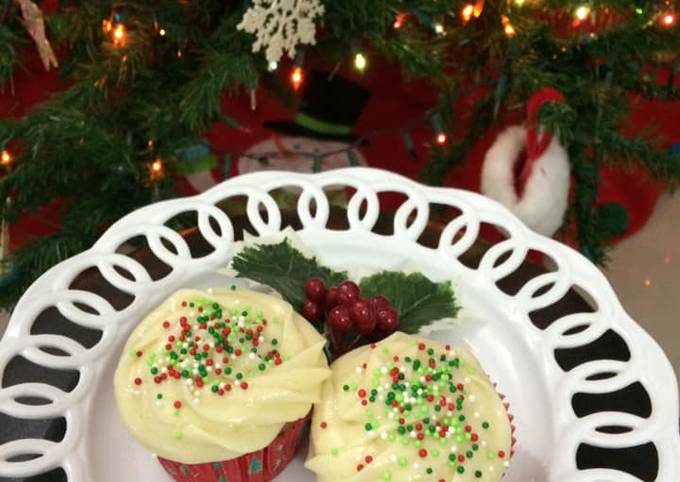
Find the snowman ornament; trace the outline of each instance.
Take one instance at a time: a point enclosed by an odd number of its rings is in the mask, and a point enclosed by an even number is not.
[[[237,173],[244,174],[260,171],[289,171],[303,173],[313,173],[351,166],[366,165],[366,160],[356,147],[360,138],[353,131],[353,127],[367,104],[371,93],[363,87],[339,75],[320,71],[311,71],[302,87],[300,109],[291,121],[268,121],[263,124],[273,135],[255,144],[237,159]],[[188,179],[194,190],[203,191],[218,183],[209,170],[189,175]]]

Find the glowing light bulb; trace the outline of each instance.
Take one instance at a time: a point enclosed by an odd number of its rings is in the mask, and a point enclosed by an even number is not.
[[[0,158],[0,164],[4,165],[8,165],[12,163],[13,158],[9,151],[5,149],[1,151]]]
[[[300,87],[304,81],[304,77],[302,69],[299,67],[295,67],[291,73],[290,79],[294,89],[297,91]]]
[[[667,27],[669,27],[674,25],[676,21],[676,17],[674,13],[665,13],[662,17],[662,24]]]
[[[647,278],[648,279],[645,279],[643,283],[645,287],[649,287],[652,286],[653,283],[651,279]]]
[[[475,9],[474,5],[470,4],[466,4],[463,8],[461,12],[462,17],[464,22],[466,23],[469,21],[473,14]]]
[[[446,144],[447,140],[447,138],[446,134],[442,132],[437,135],[436,140],[439,145],[443,145]]]
[[[355,56],[354,60],[354,64],[357,70],[361,71],[362,72],[364,71],[367,65],[367,60],[365,56],[361,53],[357,53]]]
[[[435,32],[439,35],[443,35],[445,32],[444,26],[440,23],[438,22],[434,24],[434,28]]]
[[[575,15],[578,20],[583,21],[589,16],[591,11],[590,7],[586,6],[587,5],[583,5],[579,7],[575,10]]]
[[[394,29],[400,29],[404,24],[404,23],[406,16],[405,14],[398,14],[393,25]]]
[[[102,28],[105,34],[106,33],[110,33],[113,27],[112,26],[112,22],[108,19],[104,19],[102,22]]]
[[[163,177],[163,173],[164,169],[163,161],[159,158],[158,158],[152,162],[150,166],[150,176],[151,180],[157,180]]]
[[[515,0],[515,2],[514,3],[519,7],[523,6],[525,2],[525,0]]]
[[[514,36],[516,32],[508,17],[506,16],[502,16],[501,20],[503,25],[506,36],[510,37]]]
[[[275,61],[270,61],[268,64],[268,71],[271,72],[275,71],[278,67],[278,63]]]
[[[473,16],[478,19],[481,15],[483,11],[484,5],[484,0],[477,0],[473,10]]]
[[[113,42],[115,46],[121,46],[125,45],[126,39],[126,30],[124,24],[117,24],[113,30]]]
[[[161,28],[159,31],[159,35],[161,36],[165,36],[167,32],[166,31],[165,29]]]

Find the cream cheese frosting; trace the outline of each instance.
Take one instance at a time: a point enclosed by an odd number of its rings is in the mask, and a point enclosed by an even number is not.
[[[341,357],[331,365],[332,375],[323,385],[322,401],[315,405],[312,426],[310,452],[305,466],[316,473],[318,482],[340,482],[381,481],[402,482],[413,481],[458,482],[478,480],[496,482],[501,479],[506,469],[511,452],[512,432],[507,410],[493,385],[475,357],[466,350],[452,348],[397,332],[379,343],[359,348]]]
[[[268,295],[246,290],[215,289],[210,291],[182,290],[177,292],[140,323],[129,337],[114,378],[115,394],[120,415],[126,427],[141,444],[158,456],[181,463],[192,464],[229,460],[263,448],[270,444],[286,424],[307,416],[314,403],[320,402],[321,385],[330,374],[323,350],[325,339],[286,302]]]

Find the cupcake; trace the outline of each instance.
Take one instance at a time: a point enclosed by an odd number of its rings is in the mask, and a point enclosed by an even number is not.
[[[475,480],[494,482],[501,480],[509,462],[512,443],[512,430],[508,414],[500,396],[474,356],[466,351],[419,339],[398,332],[376,344],[362,347],[346,354],[333,363],[331,377],[324,383],[321,402],[315,405],[311,433],[311,445],[306,467],[316,473],[318,482],[379,481],[405,482],[410,481],[458,482]]]
[[[115,375],[115,394],[120,415],[131,435],[160,459],[162,465],[177,481],[224,482],[267,482],[281,472],[294,455],[313,404],[319,402],[322,383],[330,374],[324,353],[325,339],[287,303],[277,298],[252,291],[217,289],[207,291],[183,290],[176,293],[141,322],[129,337]]]

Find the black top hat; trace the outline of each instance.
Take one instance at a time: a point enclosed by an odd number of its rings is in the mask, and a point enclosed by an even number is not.
[[[265,127],[285,134],[333,140],[354,141],[359,137],[352,133],[352,128],[369,100],[370,94],[369,90],[343,77],[319,71],[311,71],[305,80],[302,90],[302,103],[299,111],[292,122],[286,121],[269,121],[264,123]]]

